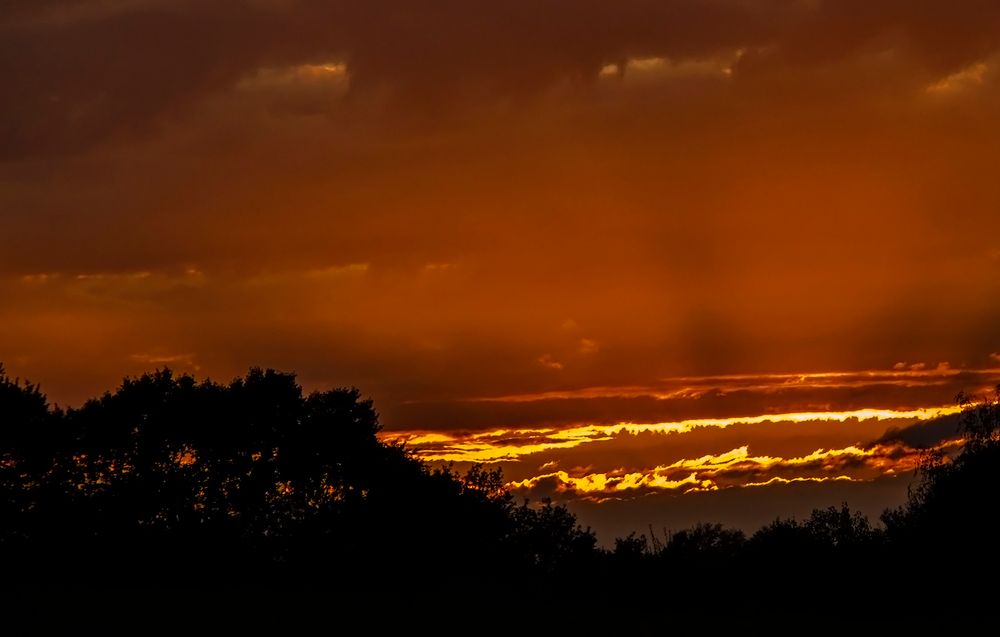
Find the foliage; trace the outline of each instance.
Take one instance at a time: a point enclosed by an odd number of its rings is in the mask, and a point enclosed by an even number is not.
[[[391,569],[400,587],[462,567],[472,555],[483,568],[504,568],[512,564],[550,574],[596,546],[594,535],[579,528],[564,506],[515,507],[499,471],[475,467],[462,477],[449,468],[432,469],[414,459],[403,447],[380,442],[378,416],[372,404],[354,388],[304,394],[293,375],[255,368],[227,385],[178,376],[167,369],[125,380],[118,389],[67,412],[51,410],[37,386],[0,376],[2,437],[0,558],[8,569],[21,569],[23,574],[87,572],[92,579],[119,580],[125,572],[132,583],[183,586],[294,580],[297,586],[327,586],[330,569],[362,580]]]
[[[549,501],[515,503],[499,470],[476,465],[462,475],[451,467],[431,468],[412,457],[404,447],[381,442],[378,414],[354,387],[305,395],[293,375],[257,368],[225,385],[163,370],[124,380],[119,388],[70,411],[51,407],[37,385],[9,378],[0,367],[0,561],[10,586],[79,589],[83,584],[128,587],[334,589],[363,597],[376,588],[395,599],[433,594],[466,600],[517,592],[522,600],[570,599],[581,582],[629,582],[629,595],[605,597],[608,607],[672,600],[676,612],[698,613],[714,606],[720,594],[719,579],[753,573],[753,585],[727,594],[730,604],[748,609],[773,603],[769,593],[805,564],[823,565],[817,585],[785,590],[784,599],[805,610],[823,602],[814,590],[874,592],[876,584],[856,577],[877,561],[902,574],[925,566],[914,554],[943,558],[960,547],[980,546],[979,562],[994,560],[1000,468],[1000,393],[974,402],[963,396],[965,448],[954,457],[928,454],[907,504],[883,515],[883,531],[846,505],[815,510],[806,520],[778,519],[747,537],[743,532],[708,523],[679,531],[620,537],[607,552],[566,507]],[[475,585],[453,587],[456,574],[474,573]]]
[[[958,429],[966,444],[954,458],[941,453],[926,455],[919,469],[921,480],[911,491],[909,500],[900,508],[885,512],[882,517],[888,536],[899,546],[911,550],[932,551],[942,555],[961,545],[992,544],[1000,531],[1000,500],[996,497],[1000,490],[1000,385],[992,395],[977,398],[961,393],[957,399],[964,408]],[[995,559],[993,551],[988,557]]]

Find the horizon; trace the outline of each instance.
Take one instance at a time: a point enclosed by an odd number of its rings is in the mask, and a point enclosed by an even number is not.
[[[620,539],[638,532],[653,538],[707,523],[717,523],[749,534],[779,519],[807,519],[812,512],[846,504],[871,520],[874,529],[881,526],[880,516],[904,503],[919,480],[919,470],[930,452],[952,457],[965,445],[958,418],[966,407],[957,398],[954,405],[908,409],[859,409],[836,412],[775,413],[719,418],[691,418],[671,422],[590,424],[470,430],[393,430],[383,427],[377,437],[391,445],[400,445],[422,463],[464,473],[478,466],[501,469],[507,492],[527,502],[553,502],[565,506],[595,534],[600,546],[611,547]],[[870,373],[864,375],[931,377],[973,375],[995,380],[1000,369],[956,370],[942,368]],[[612,463],[624,456],[632,459],[643,456],[659,459],[680,453],[680,460],[633,471]],[[122,384],[88,399],[98,404],[131,382],[173,371],[166,368],[124,378]],[[749,453],[751,448],[774,448],[775,443],[804,450],[798,458]],[[715,455],[684,457],[683,450],[716,448],[720,443],[741,445]],[[1000,382],[976,392],[960,391],[971,400],[988,401],[990,392],[1000,387]],[[815,432],[794,431],[799,440],[789,443],[787,433],[766,430],[790,426],[815,428]],[[12,376],[0,365],[14,383],[29,383],[46,398],[42,384]],[[200,384],[220,381],[183,372],[174,378],[188,377]],[[299,386],[304,396],[339,388]],[[809,449],[819,441],[842,441],[840,447]],[[575,458],[577,466],[566,471],[559,463]],[[824,378],[854,377],[848,373],[825,373]],[[672,438],[686,434],[701,440],[689,442]],[[594,460],[584,467],[579,457]],[[516,395],[517,402],[534,399]],[[796,375],[803,383],[810,375]],[[71,412],[87,405],[67,407]],[[50,401],[50,408],[65,409]]]

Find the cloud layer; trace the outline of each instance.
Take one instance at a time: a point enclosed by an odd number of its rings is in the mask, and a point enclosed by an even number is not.
[[[840,91],[889,91],[931,87],[952,91],[985,81],[1000,32],[1000,11],[988,0],[950,2],[885,0],[844,2],[787,0],[568,1],[462,2],[439,0],[418,6],[397,0],[378,0],[364,3],[306,0],[210,1],[123,0],[85,3],[52,0],[6,6],[0,16],[3,37],[0,64],[5,79],[4,148],[6,156],[79,149],[117,134],[142,131],[182,109],[238,86],[240,81],[269,70],[332,62],[346,65],[353,94],[385,91],[411,108],[435,106],[443,101],[521,98],[566,83],[593,83],[609,65],[627,77],[631,60],[701,60],[739,51],[727,77],[756,84],[749,91],[777,88],[785,92],[826,94],[837,84]]]

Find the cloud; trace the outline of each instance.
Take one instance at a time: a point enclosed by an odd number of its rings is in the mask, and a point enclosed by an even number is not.
[[[910,472],[917,466],[922,456],[920,451],[899,444],[891,446],[877,445],[866,448],[852,446],[841,449],[819,449],[801,457],[786,458],[751,455],[747,445],[720,454],[680,460],[671,464],[635,471],[620,469],[604,472],[573,475],[565,471],[557,471],[510,483],[508,487],[516,493],[532,494],[539,489],[548,494],[595,499],[631,497],[657,491],[684,493],[739,487],[744,488],[801,482],[817,482],[870,480],[887,473]]]
[[[582,445],[608,441],[619,435],[660,434],[674,434],[687,433],[703,428],[726,428],[744,424],[785,423],[792,424],[825,421],[845,422],[849,420],[898,420],[905,419],[928,420],[959,412],[960,407],[940,407],[905,411],[868,409],[853,411],[770,414],[724,418],[708,418],[656,423],[633,423],[623,422],[607,425],[594,424],[549,428],[523,429],[501,429],[466,432],[387,432],[383,435],[388,440],[405,444],[419,457],[428,461],[461,462],[504,462],[555,449],[570,449]]]
[[[990,69],[988,65],[982,62],[978,62],[960,70],[950,74],[928,86],[926,90],[930,93],[950,95],[971,90],[983,84],[986,76]]]
[[[756,374],[679,377],[663,379],[660,385],[609,387],[593,387],[493,397],[475,397],[467,400],[486,402],[526,402],[580,398],[623,398],[648,397],[663,400],[687,397],[697,398],[711,393],[724,394],[742,391],[773,393],[791,389],[811,390],[824,388],[845,389],[875,386],[896,386],[912,388],[926,388],[956,377],[963,384],[974,378],[983,377],[986,382],[995,374],[994,370],[984,369],[954,370],[946,363],[941,363],[934,369],[926,371],[923,367],[897,368],[890,372],[880,370],[848,372],[831,372],[788,374]]]
[[[554,359],[554,357],[550,354],[543,354],[536,359],[538,364],[545,368],[556,371],[560,371],[564,369],[564,365],[560,362]]]
[[[347,276],[356,276],[365,274],[370,269],[370,264],[366,263],[350,263],[352,264],[333,266],[306,271],[303,275],[310,278],[337,278]]]
[[[386,411],[392,429],[490,430],[495,428],[564,427],[585,422],[612,426],[623,421],[640,422],[665,422],[709,417],[734,418],[776,409],[791,412],[809,412],[881,408],[899,410],[953,405],[955,396],[960,391],[980,392],[991,388],[1000,378],[996,371],[987,369],[911,370],[860,370],[856,372],[785,374],[753,374],[664,378],[653,384],[572,387],[579,375],[576,366],[569,366],[551,381],[556,387],[506,395],[468,395],[445,400],[417,397]]]
[[[902,427],[892,427],[886,431],[884,435],[875,441],[874,445],[901,443],[916,449],[923,449],[932,448],[950,440],[954,440],[960,436],[960,430],[961,414],[957,413],[915,423]]]
[[[345,78],[340,93],[373,94],[387,89],[413,109],[437,106],[450,99],[501,98],[540,92],[564,83],[593,81],[613,66],[627,79],[644,74],[670,79],[718,75],[768,83],[778,73],[803,83],[814,68],[865,56],[878,71],[878,56],[888,51],[896,61],[884,71],[941,92],[982,81],[984,59],[997,49],[996,8],[978,1],[901,3],[891,0],[849,4],[830,2],[806,3],[781,0],[674,0],[654,4],[640,0],[606,0],[485,3],[432,2],[418,7],[401,0],[364,2],[292,0],[281,2],[161,2],[95,3],[93,8],[50,0],[0,13],[0,69],[5,79],[3,147],[6,159],[81,149],[107,139],[144,131],[211,96],[238,88],[300,85],[307,93],[330,76]],[[286,112],[313,112],[335,94],[319,92],[313,106],[287,101]]]
[[[378,399],[387,428],[496,428],[630,420],[650,422],[783,411],[943,405],[970,377],[793,381],[800,372],[883,369],[898,361],[951,361],[955,370],[983,364],[983,352],[997,351],[998,289],[988,258],[997,229],[997,194],[991,186],[1000,132],[995,120],[996,7],[975,2],[855,3],[743,0],[438,2],[273,0],[58,2],[45,0],[0,8],[0,284],[1,352],[25,360],[60,400],[76,400],[114,385],[135,352],[197,352],[207,372],[226,377],[263,362],[300,370],[307,385],[358,384]],[[983,63],[989,69],[957,99],[940,100],[925,88]],[[788,375],[788,387],[727,380],[671,384],[656,379],[746,373]],[[467,399],[516,396],[533,400],[471,404]],[[537,362],[547,352],[562,371]]]
[[[141,353],[143,354],[133,354],[130,358],[145,364],[151,364],[159,366],[165,366],[180,365],[193,368],[198,369],[194,362],[194,354]]]

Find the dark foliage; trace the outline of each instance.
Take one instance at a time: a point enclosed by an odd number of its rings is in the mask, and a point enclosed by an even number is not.
[[[87,584],[170,587],[216,587],[335,588],[349,582],[352,588],[406,589],[444,582],[473,562],[485,572],[501,573],[518,566],[550,575],[594,549],[595,540],[562,506],[515,506],[498,473],[477,468],[462,477],[447,469],[433,470],[409,456],[403,448],[380,442],[377,412],[354,388],[304,395],[292,375],[255,369],[227,386],[161,371],[125,381],[119,389],[68,412],[50,410],[37,387],[0,376],[0,429],[3,433],[0,472],[0,559],[5,573],[19,572],[18,582],[46,588],[80,586],[79,574],[85,573]]]
[[[448,468],[432,469],[411,457],[404,448],[380,442],[378,414],[355,388],[304,395],[293,375],[256,369],[226,385],[161,371],[126,380],[117,390],[69,411],[53,409],[37,386],[8,377],[0,367],[0,559],[6,585],[22,590],[148,590],[337,591],[340,601],[378,597],[397,600],[442,599],[469,604],[508,598],[551,619],[567,608],[585,626],[596,614],[625,612],[635,627],[655,632],[665,604],[674,617],[698,617],[721,607],[753,617],[830,612],[840,604],[889,595],[894,578],[925,577],[936,570],[994,568],[1000,476],[1000,394],[975,402],[963,396],[965,449],[953,458],[929,454],[907,505],[883,514],[883,530],[846,506],[815,511],[806,521],[780,519],[750,535],[709,523],[673,533],[630,534],[607,552],[564,506],[513,502],[499,471],[476,467],[463,476]],[[945,592],[937,601],[959,601]]]
[[[900,551],[919,552],[927,558],[929,563],[950,564],[966,549],[976,548],[975,558],[981,565],[997,563],[999,553],[995,547],[1000,533],[1000,418],[1000,385],[992,395],[978,399],[962,394],[958,401],[965,407],[959,427],[965,441],[962,452],[952,459],[941,453],[927,455],[920,468],[922,479],[911,491],[909,501],[899,509],[887,511],[882,517],[887,536]]]

